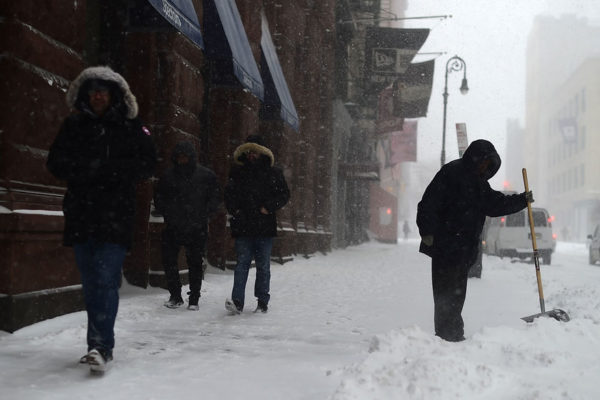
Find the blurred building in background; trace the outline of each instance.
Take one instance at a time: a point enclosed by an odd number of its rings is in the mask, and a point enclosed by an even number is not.
[[[600,83],[600,27],[590,26],[586,19],[579,19],[573,16],[563,16],[559,18],[549,17],[537,17],[530,35],[527,48],[526,93],[526,116],[523,149],[524,164],[528,170],[530,185],[536,194],[536,203],[547,208],[554,217],[559,240],[574,240],[583,241],[600,220],[600,177],[596,172],[600,166],[597,155],[600,151],[600,140],[595,133],[600,131],[600,119],[595,111],[600,104],[600,94],[597,89]]]

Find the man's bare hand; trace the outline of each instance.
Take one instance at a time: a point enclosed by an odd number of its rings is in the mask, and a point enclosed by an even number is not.
[[[263,214],[267,215],[269,214],[268,210],[264,207],[261,207],[260,212]]]

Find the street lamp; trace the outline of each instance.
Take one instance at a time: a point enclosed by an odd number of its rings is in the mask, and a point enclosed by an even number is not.
[[[467,94],[469,89],[467,84],[466,73],[466,64],[463,59],[455,55],[449,59],[446,64],[445,73],[445,83],[443,96],[444,100],[443,117],[443,135],[442,139],[441,162],[442,167],[445,163],[445,149],[446,127],[446,115],[448,92],[447,86],[448,80],[448,74],[453,71],[459,71],[464,70],[464,73],[460,90],[461,94]]]

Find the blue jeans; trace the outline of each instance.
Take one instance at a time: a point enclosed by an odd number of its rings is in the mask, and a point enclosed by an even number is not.
[[[119,299],[119,290],[123,262],[126,254],[126,247],[112,243],[99,242],[90,238],[87,242],[74,244],[74,249],[77,265],[80,272],[85,305],[88,317],[87,338],[88,350],[97,349],[105,358],[112,357],[112,350],[114,346],[114,326],[118,309]]]
[[[260,303],[268,304],[270,297],[270,259],[273,242],[273,237],[238,237],[235,241],[235,248],[237,256],[237,263],[234,274],[234,283],[232,293],[232,300],[243,307],[245,296],[245,289],[250,268],[253,258],[256,264],[256,277],[254,289],[254,294]]]

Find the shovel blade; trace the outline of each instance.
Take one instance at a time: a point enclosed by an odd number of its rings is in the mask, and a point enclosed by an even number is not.
[[[570,319],[569,315],[563,310],[559,309],[553,309],[553,310],[524,317],[520,318],[525,321],[529,323],[533,322],[535,318],[542,317],[548,317],[556,319],[557,321],[568,322]]]

